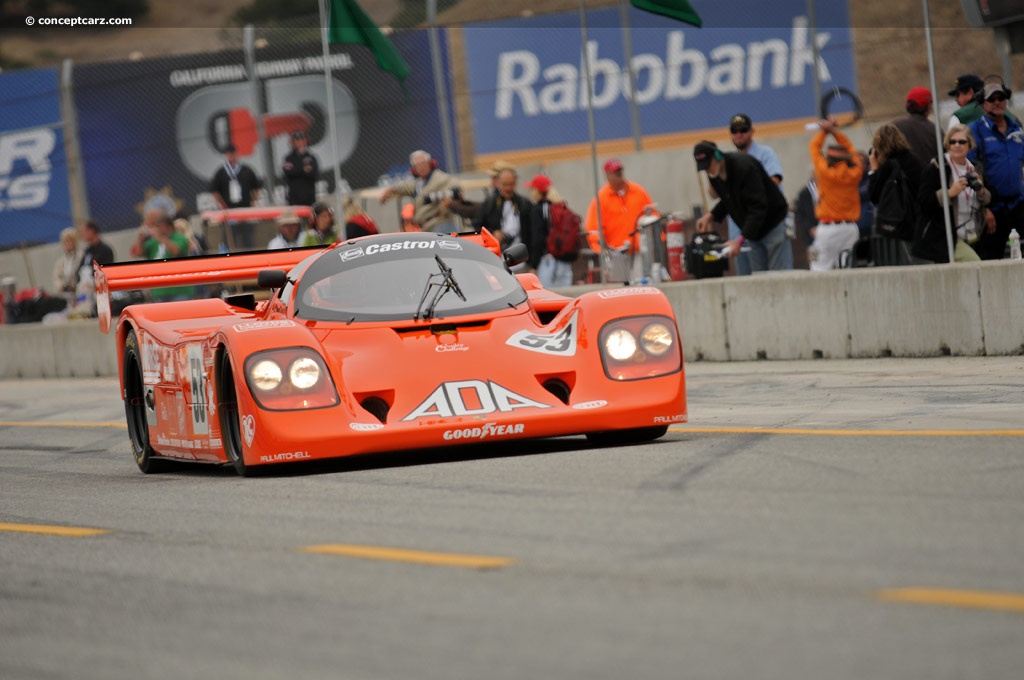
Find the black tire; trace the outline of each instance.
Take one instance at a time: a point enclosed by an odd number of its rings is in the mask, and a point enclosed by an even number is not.
[[[222,440],[228,460],[234,467],[237,473],[242,476],[252,476],[253,469],[246,466],[242,450],[242,439],[240,421],[238,410],[236,386],[232,367],[229,359],[226,355],[221,358],[221,362],[218,371],[218,386],[220,398],[218,405]]]
[[[150,445],[148,425],[148,405],[137,336],[132,329],[125,340],[123,370],[125,410],[130,442],[134,459],[141,471],[146,474],[156,473],[166,471],[170,465],[168,461],[159,457]]]
[[[661,437],[667,433],[668,425],[630,429],[587,433],[586,436],[589,441],[598,445],[620,445],[652,441]]]

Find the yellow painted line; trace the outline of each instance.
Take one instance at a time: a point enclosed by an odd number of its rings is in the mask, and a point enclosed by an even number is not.
[[[0,532],[7,532],[28,533],[70,537],[85,537],[98,535],[109,533],[111,530],[82,527],[76,527],[49,525],[44,525],[9,523],[0,523]]]
[[[721,434],[760,434],[803,435],[889,437],[909,436],[918,437],[984,436],[1011,437],[1024,437],[1024,429],[988,430],[859,430],[835,429],[736,427],[671,427],[670,431],[682,433]]]
[[[343,556],[374,560],[402,562],[439,566],[445,566],[478,569],[494,569],[511,565],[515,560],[505,557],[431,552],[376,546],[334,544],[306,546],[300,551],[312,553]]]
[[[53,428],[112,428],[127,429],[126,423],[114,421],[89,422],[67,421],[0,421],[0,427],[30,427]]]
[[[1018,612],[1024,613],[1024,595],[1015,593],[911,587],[912,588],[885,589],[877,592],[877,596],[881,601],[929,605]]]

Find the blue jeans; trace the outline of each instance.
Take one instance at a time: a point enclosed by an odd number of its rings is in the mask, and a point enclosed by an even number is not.
[[[538,265],[536,272],[538,277],[545,288],[562,288],[572,286],[572,263],[556,260],[551,254],[545,254]]]
[[[751,275],[751,258],[749,253],[741,252],[732,259],[736,267],[736,274],[739,276]],[[727,218],[728,232],[728,240],[735,240],[741,235],[741,231],[739,227],[731,217]]]
[[[793,270],[793,257],[791,245],[786,233],[786,224],[783,220],[760,239],[747,241],[751,246],[750,256],[752,272],[783,270]]]

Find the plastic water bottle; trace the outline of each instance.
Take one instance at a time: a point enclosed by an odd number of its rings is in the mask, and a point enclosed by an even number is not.
[[[1012,229],[1009,235],[1010,260],[1022,260],[1022,255],[1021,250],[1020,237],[1016,229]]]

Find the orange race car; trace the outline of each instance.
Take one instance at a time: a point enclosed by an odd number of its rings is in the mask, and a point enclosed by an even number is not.
[[[121,384],[131,444],[138,467],[146,473],[164,469],[170,459],[232,464],[243,476],[267,465],[389,451],[403,451],[489,441],[585,434],[598,443],[652,441],[687,418],[683,356],[673,309],[661,290],[651,287],[614,287],[569,298],[543,289],[534,274],[513,274],[510,267],[526,259],[525,246],[513,246],[501,256],[494,236],[485,231],[469,234],[408,233],[377,235],[337,243],[326,249],[295,249],[95,266],[100,328],[108,333],[112,322],[108,297],[112,291],[257,279],[273,295],[257,303],[254,293],[211,299],[131,305],[121,313],[116,330]]]

